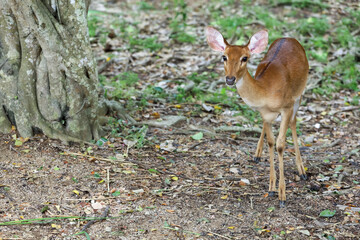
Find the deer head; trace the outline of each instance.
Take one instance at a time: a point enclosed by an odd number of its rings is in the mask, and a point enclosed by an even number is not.
[[[253,35],[250,40],[246,45],[230,45],[222,35],[219,31],[214,28],[209,26],[205,30],[207,41],[209,45],[213,50],[218,51],[223,53],[222,58],[224,65],[226,80],[227,85],[234,85],[238,81],[243,78],[247,71],[247,63],[250,58],[252,54],[259,53],[265,50],[267,46],[268,42],[268,34],[267,30],[262,30]]]

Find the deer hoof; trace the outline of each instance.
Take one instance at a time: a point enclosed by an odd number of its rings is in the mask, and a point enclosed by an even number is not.
[[[260,157],[254,157],[254,161],[255,163],[259,163],[261,159]]]
[[[300,174],[300,178],[305,181],[306,179],[307,181],[307,175],[306,174],[302,174],[301,176]]]
[[[280,200],[279,202],[279,206],[280,208],[284,208],[285,206],[285,202],[287,201],[284,201]]]
[[[271,197],[275,196],[276,192],[274,191],[269,191],[268,196]]]

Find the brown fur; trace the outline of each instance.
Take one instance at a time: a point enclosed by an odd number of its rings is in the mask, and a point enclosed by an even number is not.
[[[224,69],[227,77],[236,77],[236,81],[237,91],[247,104],[261,113],[264,121],[263,130],[257,148],[255,157],[260,158],[262,152],[264,135],[266,135],[268,141],[270,156],[270,178],[269,191],[273,193],[276,189],[276,175],[274,165],[274,148],[275,140],[271,130],[271,122],[281,113],[282,119],[279,134],[276,144],[279,157],[279,170],[280,174],[279,185],[279,198],[282,204],[286,200],[283,161],[283,152],[285,148],[285,143],[286,131],[290,125],[294,142],[296,157],[296,163],[299,174],[305,178],[306,174],[303,166],[297,141],[296,128],[296,116],[292,119],[292,115],[296,113],[296,108],[294,112],[295,101],[299,101],[306,85],[309,67],[305,52],[303,48],[298,41],[292,38],[282,38],[277,40],[272,43],[267,53],[260,63],[256,71],[255,79],[248,73],[247,66],[247,62],[240,61],[245,55],[249,60],[251,54],[248,45],[242,46],[229,45],[225,40],[226,46],[224,54],[229,59],[224,62]]]

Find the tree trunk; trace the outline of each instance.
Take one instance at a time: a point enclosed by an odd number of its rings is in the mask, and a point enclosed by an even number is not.
[[[49,137],[69,141],[88,141],[99,138],[99,126],[97,118],[98,104],[98,82],[96,65],[90,45],[87,24],[87,12],[91,0],[0,0],[0,132],[5,133],[11,131],[11,125],[15,125],[21,136],[26,137],[32,136],[39,130]]]

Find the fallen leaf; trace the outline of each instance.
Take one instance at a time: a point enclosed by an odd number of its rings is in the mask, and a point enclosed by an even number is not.
[[[61,225],[53,224],[51,224],[51,227],[56,229],[60,229],[61,227]]]
[[[323,210],[320,214],[319,216],[322,217],[333,217],[335,215],[336,211],[337,210],[332,211],[327,209],[328,210]]]
[[[221,199],[225,199],[224,200],[228,198],[228,195],[224,195],[226,196],[222,196]]]
[[[310,232],[307,230],[298,230],[299,232],[305,235],[310,236]]]
[[[199,132],[195,134],[190,137],[193,138],[195,140],[201,140],[203,137],[203,133],[201,132]]]
[[[91,203],[92,208],[96,210],[99,210],[105,207],[99,202],[93,202],[95,203]]]

